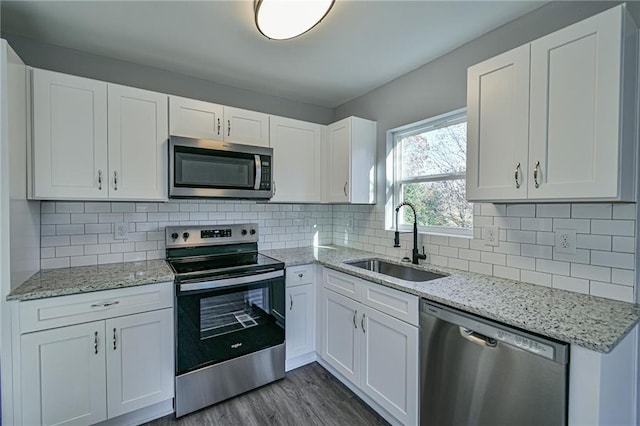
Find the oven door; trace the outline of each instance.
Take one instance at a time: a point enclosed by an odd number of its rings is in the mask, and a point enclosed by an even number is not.
[[[267,199],[272,196],[271,187],[271,167],[272,149],[268,148],[233,144],[216,141],[212,141],[179,137],[171,137],[169,148],[169,159],[170,197],[211,197],[234,198],[252,198]]]
[[[177,299],[176,322],[177,328],[176,355],[176,376],[204,367],[284,343],[285,337],[285,287],[283,270],[273,271],[209,281],[179,283],[176,288]]]

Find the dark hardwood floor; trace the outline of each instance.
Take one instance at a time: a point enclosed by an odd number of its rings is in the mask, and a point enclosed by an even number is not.
[[[171,425],[192,426],[208,425],[233,426],[293,425],[305,426],[309,425],[362,426],[388,425],[388,423],[371,409],[352,392],[317,363],[312,363],[287,373],[284,379],[175,420],[174,414],[146,424],[145,426],[167,426]]]

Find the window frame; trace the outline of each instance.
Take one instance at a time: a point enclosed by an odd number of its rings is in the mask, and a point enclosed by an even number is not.
[[[399,139],[404,138],[440,128],[457,124],[462,121],[467,122],[467,108],[461,108],[456,110],[403,126],[389,130],[387,136],[391,150],[390,154],[392,173],[387,176],[389,181],[387,186],[391,189],[392,208],[387,212],[393,215],[387,222],[393,229],[396,225],[395,207],[403,200],[400,199],[402,192],[400,187],[404,184],[421,183],[461,179],[466,179],[466,170],[462,172],[432,175],[415,176],[399,180],[401,151],[397,148]],[[473,224],[470,229],[438,226],[428,226],[418,225],[418,233],[425,234],[471,238],[473,238]],[[408,231],[412,230],[412,225],[399,224],[398,229],[402,231]]]

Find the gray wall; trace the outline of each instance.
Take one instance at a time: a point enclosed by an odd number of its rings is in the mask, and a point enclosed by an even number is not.
[[[220,84],[213,82],[167,71],[43,43],[22,37],[3,33],[2,35],[25,62],[31,66],[140,88],[252,110],[323,124],[333,122],[334,110],[330,108],[298,102],[278,97]]]
[[[390,129],[431,117],[466,106],[466,71],[469,66],[526,43],[563,27],[579,21],[616,5],[617,2],[581,2],[558,2],[550,3],[522,17],[492,31],[429,63],[390,82],[364,95],[336,108],[336,120],[353,115],[377,121],[378,135],[378,203],[385,201],[385,181],[386,131]],[[639,22],[640,8],[635,3],[631,10]]]

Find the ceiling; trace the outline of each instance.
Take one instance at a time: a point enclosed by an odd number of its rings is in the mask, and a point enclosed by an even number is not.
[[[264,38],[254,27],[253,0],[205,1],[2,1],[1,26],[3,32],[55,45],[162,69],[224,84],[321,106],[336,107],[408,72],[503,24],[540,7],[544,2],[522,1],[354,1],[338,0],[323,22],[301,37],[286,41],[274,41]]]

